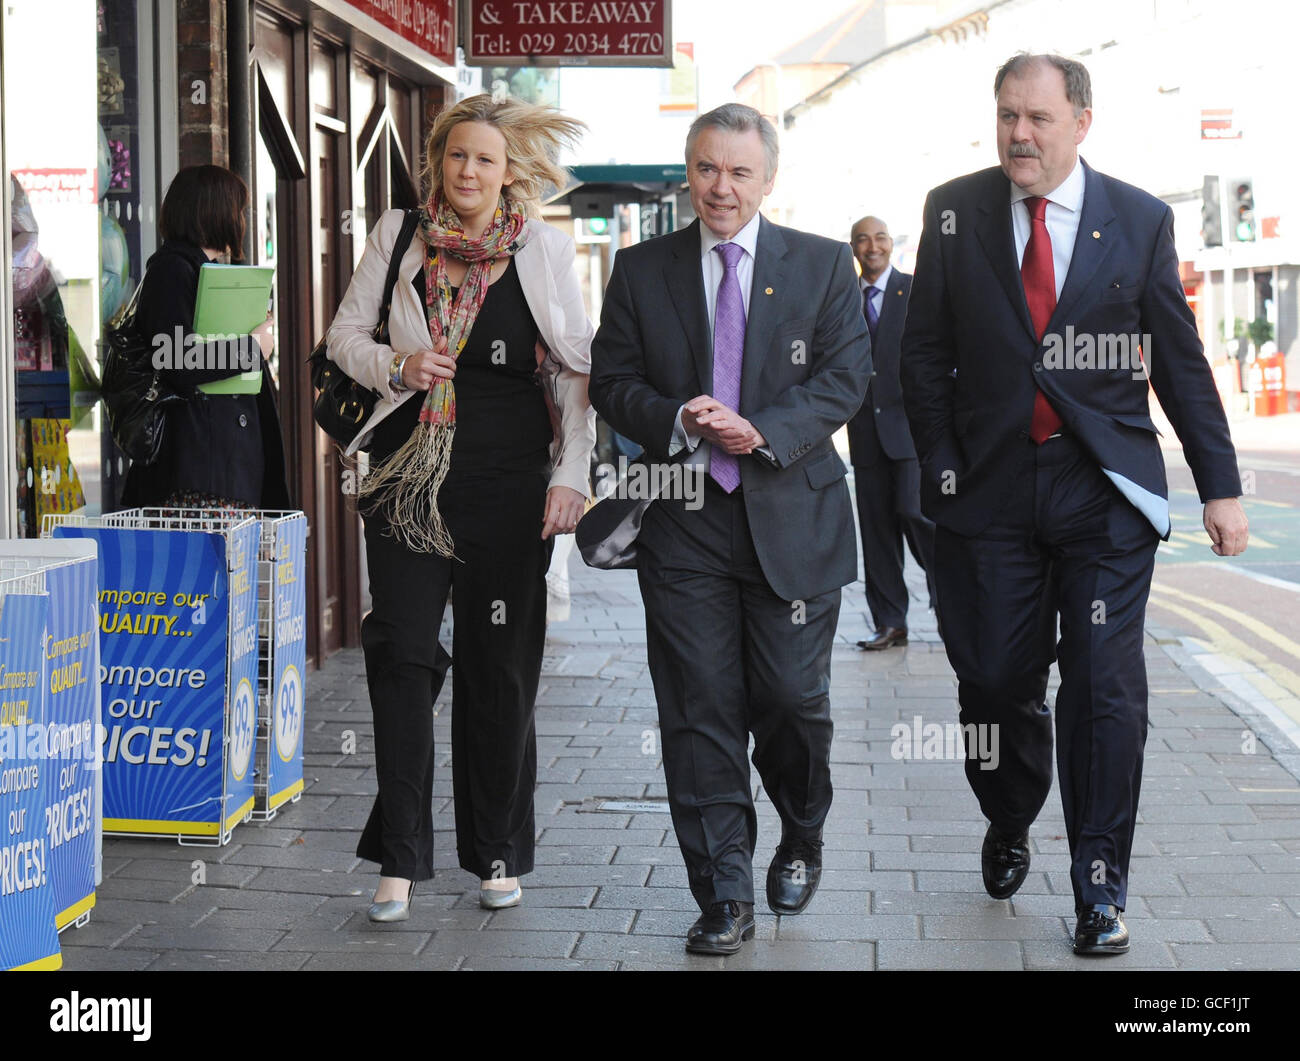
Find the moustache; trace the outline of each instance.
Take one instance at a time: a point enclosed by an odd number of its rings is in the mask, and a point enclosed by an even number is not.
[[[1008,153],[1010,157],[1018,157],[1037,158],[1041,157],[1041,152],[1031,144],[1014,144],[1010,146]]]

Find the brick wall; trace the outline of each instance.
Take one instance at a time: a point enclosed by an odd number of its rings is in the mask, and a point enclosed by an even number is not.
[[[178,103],[180,118],[179,163],[181,167],[206,163],[229,166],[226,40],[226,3],[222,0],[180,0],[178,8]]]

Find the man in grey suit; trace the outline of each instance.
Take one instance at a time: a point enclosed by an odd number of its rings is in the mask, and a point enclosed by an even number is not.
[[[863,271],[859,282],[872,346],[873,368],[869,390],[861,408],[847,425],[862,543],[866,598],[875,629],[874,637],[857,643],[863,649],[875,651],[907,644],[908,591],[904,579],[903,538],[927,575],[931,608],[935,606],[932,567],[935,526],[921,514],[919,468],[904,407],[900,378],[901,342],[912,277],[889,264],[894,242],[884,221],[869,215],[856,222],[850,233],[850,246]]]
[[[863,400],[871,369],[867,330],[847,246],[770,223],[757,212],[772,187],[777,165],[776,130],[753,109],[730,103],[698,118],[687,135],[686,158],[691,200],[699,220],[683,230],[622,250],[616,257],[592,351],[591,401],[613,429],[643,445],[649,460],[682,459],[707,471],[702,501],[662,495],[645,513],[635,548],[646,613],[649,664],[658,702],[665,772],[674,825],[701,915],[687,934],[687,949],[696,953],[734,954],[754,932],[752,860],[757,830],[746,751],[753,732],[753,761],[782,821],[782,838],[766,878],[768,903],[776,913],[798,913],[808,904],[820,878],[822,827],[831,802],[829,666],[842,586],[857,577],[847,473],[830,440]]]

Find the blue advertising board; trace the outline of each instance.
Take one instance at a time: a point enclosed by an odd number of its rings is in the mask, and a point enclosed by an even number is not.
[[[271,720],[268,751],[266,758],[267,810],[273,810],[303,791],[302,749],[305,701],[304,675],[305,671],[306,576],[305,567],[307,524],[305,517],[300,515],[275,522],[274,576],[271,583],[272,617],[272,645]]]
[[[55,923],[55,902],[44,816],[49,800],[50,785],[44,730],[37,715],[46,681],[43,650],[49,603],[45,594],[8,593],[0,597],[0,969],[58,969],[62,963]]]
[[[91,541],[0,540],[0,569],[38,574],[49,597],[49,613],[43,649],[47,677],[37,721],[46,727],[50,770],[49,803],[44,811],[55,897],[56,927],[60,930],[77,921],[94,906],[100,854],[100,771],[96,730],[99,720],[97,589],[97,545]]]
[[[229,651],[227,690],[229,709],[226,713],[226,806],[231,809],[226,818],[231,824],[244,819],[253,808],[255,771],[253,767],[257,725],[258,637],[257,565],[260,542],[260,525],[250,521],[227,532],[230,576]]]
[[[102,746],[104,831],[225,840],[234,824],[246,817],[252,805],[252,772],[244,761],[245,728],[255,728],[256,638],[256,594],[249,569],[256,552],[257,523],[247,522],[228,531],[162,530],[68,523],[54,527],[54,538],[94,538],[100,547],[99,613],[101,682],[105,731]]]
[[[99,768],[94,725],[98,721],[96,559],[88,558],[80,562],[49,567],[44,573],[50,602],[45,648],[48,698],[44,721],[51,729],[58,773],[51,773],[51,801],[45,813],[54,882],[56,927],[61,929],[95,906],[95,861]]]

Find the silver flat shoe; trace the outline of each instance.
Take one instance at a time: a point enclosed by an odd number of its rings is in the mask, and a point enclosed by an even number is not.
[[[522,888],[518,884],[513,890],[505,891],[480,887],[479,904],[482,909],[497,910],[516,906],[520,904],[522,896]]]
[[[406,900],[391,900],[383,902],[372,903],[368,909],[367,914],[369,921],[377,923],[393,923],[409,920],[410,901],[414,886],[413,881]]]

